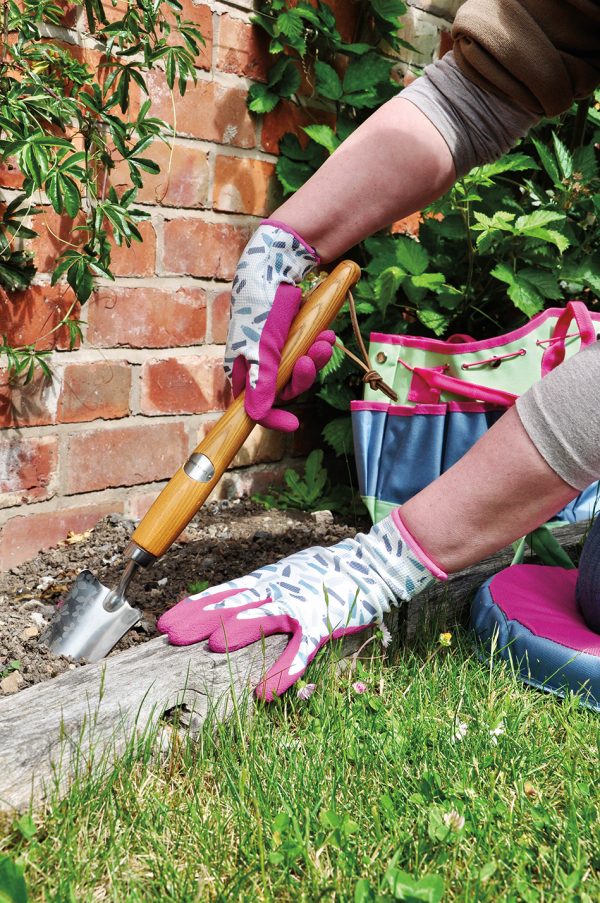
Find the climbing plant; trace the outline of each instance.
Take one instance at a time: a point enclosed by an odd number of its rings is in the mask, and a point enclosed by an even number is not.
[[[499,161],[472,170],[441,199],[423,210],[417,236],[398,227],[379,233],[347,252],[362,264],[363,276],[356,289],[356,301],[364,332],[415,333],[440,337],[459,332],[481,338],[517,327],[546,306],[560,304],[580,294],[594,307],[600,295],[600,183],[597,157],[600,135],[600,94],[592,102],[582,101],[562,117],[542,123],[516,148]],[[257,85],[250,94],[248,107],[256,113],[267,113],[283,100],[305,107],[321,120],[303,128],[304,136],[285,134],[280,142],[277,175],[285,194],[296,191],[314,171],[372,111],[400,90],[394,74],[395,54],[404,44],[400,34],[405,5],[397,0],[361,2],[354,44],[342,42],[331,9],[324,2],[287,9],[283,0],[264,0],[254,21],[269,34],[274,60],[266,85]],[[338,350],[323,372],[319,398],[325,403],[329,420],[323,434],[337,454],[352,452],[349,401],[360,396],[362,386],[353,366]],[[346,346],[354,346],[348,315],[344,312],[335,327]],[[322,110],[333,124],[324,124]],[[402,178],[402,173],[390,173],[390,178]]]
[[[144,154],[155,139],[168,140],[168,124],[152,115],[145,76],[153,69],[163,68],[169,88],[183,95],[190,80],[196,81],[195,62],[205,41],[194,23],[183,18],[180,0],[129,0],[121,6],[101,0],[76,0],[69,8],[82,7],[79,25],[65,42],[65,7],[55,0],[1,0],[2,30],[0,37],[0,162],[9,168],[17,167],[23,177],[22,189],[0,208],[0,286],[9,291],[26,289],[36,274],[31,252],[20,248],[20,241],[37,236],[29,221],[44,202],[72,223],[71,235],[56,260],[51,283],[64,279],[74,291],[75,301],[55,329],[67,327],[73,345],[80,334],[80,323],[74,315],[76,302],[85,303],[92,292],[94,276],[112,279],[111,260],[112,243],[128,245],[143,240],[138,226],[149,214],[136,206],[136,195],[146,175],[159,173],[159,165]],[[0,345],[0,363],[7,363],[11,373],[30,379],[37,364],[47,371],[46,355],[34,346],[13,347],[4,336]],[[129,181],[120,191],[111,186],[111,171],[126,163]],[[131,102],[133,88],[142,96],[139,107]],[[8,293],[6,303],[20,303]]]

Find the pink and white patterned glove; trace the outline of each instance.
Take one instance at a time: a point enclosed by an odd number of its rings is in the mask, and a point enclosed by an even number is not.
[[[276,400],[276,378],[282,351],[293,320],[301,304],[301,290],[297,284],[320,262],[316,252],[293,230],[278,221],[265,220],[251,238],[239,261],[232,285],[232,299],[231,316],[225,352],[224,367],[232,382],[235,397],[245,389],[245,407],[249,415],[263,426],[290,432],[298,428],[298,419],[291,413],[274,407]],[[276,401],[288,401],[305,391],[312,385],[318,372],[330,358],[335,337],[333,332],[327,331],[320,334],[308,354],[297,361],[290,381]]]
[[[294,554],[242,577],[184,599],[160,617],[157,626],[175,645],[188,645],[207,639],[210,651],[223,653],[237,650],[272,634],[290,634],[290,640],[284,652],[255,689],[259,697],[269,701],[282,694],[301,677],[320,648],[327,642],[381,623],[384,614],[403,600],[408,600],[445,574],[430,560],[404,527],[397,510],[365,533],[327,548],[315,547]]]

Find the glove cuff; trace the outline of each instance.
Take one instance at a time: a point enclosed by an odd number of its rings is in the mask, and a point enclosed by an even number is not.
[[[435,577],[440,580],[448,580],[448,574],[435,563],[428,554],[421,546],[402,521],[399,507],[391,512],[392,519],[401,537],[410,547],[420,561],[431,573]]]
[[[260,226],[271,226],[282,230],[296,238],[302,245],[313,257],[316,265],[320,264],[321,260],[315,249],[310,245],[292,228],[280,221],[268,218],[261,221]]]

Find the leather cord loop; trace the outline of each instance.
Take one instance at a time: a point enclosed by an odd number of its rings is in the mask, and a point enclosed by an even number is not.
[[[362,379],[364,383],[368,383],[372,389],[381,391],[389,398],[393,401],[398,401],[398,394],[384,381],[382,376],[374,369],[371,362],[359,328],[355,304],[352,293],[348,291],[348,299],[351,321],[354,334],[356,341],[363,359],[360,358],[348,349],[337,339],[336,346],[364,371]]]

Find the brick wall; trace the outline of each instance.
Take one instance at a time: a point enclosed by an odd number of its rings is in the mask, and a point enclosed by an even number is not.
[[[155,113],[176,127],[172,151],[159,141],[146,153],[161,164],[161,175],[148,177],[139,199],[152,215],[141,227],[145,243],[114,250],[115,284],[99,280],[92,297],[82,311],[84,339],[79,348],[70,352],[66,335],[54,334],[38,344],[52,349],[52,380],[37,377],[28,387],[11,388],[0,370],[0,568],[7,568],[64,539],[68,531],[82,531],[113,510],[138,519],[229,402],[229,392],[220,366],[228,319],[229,286],[239,254],[255,226],[279,202],[273,166],[280,136],[310,121],[308,115],[287,102],[261,121],[246,112],[246,93],[251,80],[264,80],[268,61],[265,38],[248,23],[253,1],[196,3],[184,0],[184,15],[196,22],[206,39],[196,86],[190,86],[183,98],[172,98],[160,71],[148,79]],[[66,286],[50,287],[49,269],[70,235],[69,224],[45,206],[36,223],[40,236],[33,243],[38,271],[34,285],[26,293],[0,294],[0,330],[14,345],[32,342],[58,322],[74,300]],[[292,439],[257,429],[216,491],[229,498],[261,489],[277,478],[295,457],[306,454],[312,439],[305,429]],[[458,4],[415,0],[407,17],[406,38],[423,51],[400,58],[401,70],[422,65],[445,49],[450,18]],[[344,38],[352,40],[356,9],[352,0],[334,0],[333,5]],[[10,198],[19,186],[19,173],[5,168],[0,173],[1,197]],[[118,187],[124,175],[117,170],[112,181]],[[74,32],[63,32],[60,37],[72,43]]]

